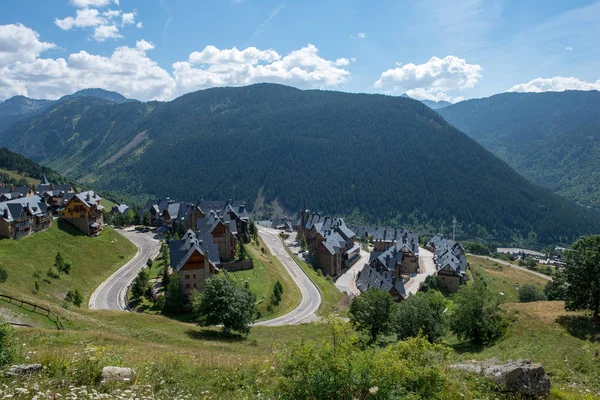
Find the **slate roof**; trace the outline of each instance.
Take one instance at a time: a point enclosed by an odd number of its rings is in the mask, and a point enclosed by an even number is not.
[[[114,206],[111,210],[111,213],[115,214],[117,213],[124,214],[129,210],[129,206],[125,204],[119,204],[118,206]]]
[[[0,189],[0,195],[10,195],[12,199],[16,199],[22,197],[26,197],[29,192],[32,189],[28,186],[13,186],[7,185],[9,186],[1,186]]]
[[[220,262],[217,245],[213,243],[212,238],[209,234],[198,236],[192,230],[188,230],[182,240],[175,241],[173,240],[169,241],[170,259],[170,264],[173,269],[177,271],[181,270],[185,263],[196,250],[200,252],[203,256],[207,257],[209,261],[216,270],[217,266]]]
[[[0,203],[0,217],[9,223],[20,218],[20,216],[23,210],[27,210],[28,213],[35,216],[43,216],[47,211],[47,205],[41,197],[37,196],[31,196],[18,199],[6,201],[7,202]]]
[[[100,205],[99,203],[102,198],[93,191],[88,191],[77,193],[65,193],[61,203],[61,209],[65,209],[64,208],[74,196],[78,197],[80,201],[88,207],[96,206],[98,210],[103,210],[104,206]]]
[[[394,271],[395,267],[402,264],[403,257],[403,253],[394,245],[383,252],[372,252],[369,261],[369,265],[374,266],[375,261],[379,261],[379,263],[389,271]]]
[[[385,291],[389,293],[393,287],[398,291],[402,298],[406,298],[407,296],[403,281],[401,280],[394,281],[387,279],[373,268],[366,264],[362,271],[357,275],[356,284],[358,289],[363,292],[373,287]]]
[[[443,236],[438,234],[433,237],[428,243],[428,246],[432,246],[434,249],[434,260],[438,271],[448,267],[455,271],[458,276],[464,276],[466,272],[467,262],[464,253],[464,247],[459,243],[451,239],[444,238]]]
[[[323,236],[323,246],[332,254],[339,253],[343,249],[353,246],[353,239],[356,235],[346,224],[342,218],[337,218],[325,216],[321,213],[314,213],[309,215],[306,223],[304,227],[307,230],[315,229],[319,235]]]

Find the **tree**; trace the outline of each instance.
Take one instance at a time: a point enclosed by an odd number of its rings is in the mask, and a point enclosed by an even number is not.
[[[56,256],[55,257],[54,267],[55,267],[58,273],[58,274],[62,273],[63,266],[65,261],[60,252],[57,252]]]
[[[150,286],[149,279],[149,272],[147,268],[142,268],[136,277],[132,285],[131,289],[132,297],[132,301],[135,303],[139,302],[145,295],[149,286]]]
[[[237,259],[238,261],[242,261],[246,259],[247,257],[245,245],[244,241],[241,237],[238,241],[237,252]]]
[[[174,272],[170,277],[168,286],[167,287],[167,292],[164,309],[165,311],[173,313],[180,313],[184,311],[185,307],[185,297],[184,292],[179,280],[178,273]]]
[[[547,299],[543,291],[535,286],[530,284],[524,284],[519,287],[519,302],[528,302],[543,301]]]
[[[73,304],[78,307],[80,307],[83,301],[83,297],[79,291],[80,290],[74,289],[76,290],[70,289],[69,289],[65,297],[65,300]]]
[[[450,330],[462,340],[465,339],[477,344],[488,344],[501,336],[506,326],[506,323],[500,309],[498,300],[487,288],[482,282],[477,281],[470,285],[463,285],[454,296],[455,309],[450,318]]]
[[[62,263],[62,268],[60,272],[61,272],[68,275],[68,273],[69,275],[72,268],[72,264],[71,261],[64,261],[63,265]]]
[[[391,295],[387,292],[374,288],[370,288],[359,296],[354,298],[351,303],[349,312],[350,320],[359,330],[368,332],[371,342],[375,341],[379,335],[391,333],[393,327],[392,320],[392,310],[394,303]]]
[[[5,283],[8,278],[8,273],[4,267],[0,265],[0,283]]]
[[[556,301],[560,300],[564,301],[566,297],[566,284],[564,274],[561,270],[557,269],[554,275],[552,280],[548,282],[544,289],[544,293],[549,301]]]
[[[305,235],[302,235],[301,238],[300,243],[301,251],[304,252],[308,249],[307,242]]]
[[[151,215],[149,211],[145,211],[143,215],[143,219],[142,222],[144,226],[150,226],[151,224]]]
[[[223,332],[227,334],[232,331],[236,331],[245,334],[249,333],[251,325],[254,321],[256,311],[254,294],[245,288],[238,286],[225,276],[221,275],[217,275],[207,280],[202,294],[194,311],[198,318],[198,324],[201,326],[208,326],[223,325]]]
[[[274,286],[273,291],[271,295],[271,302],[273,305],[277,305],[281,302],[283,291],[283,287],[280,281],[278,280],[277,280]]]
[[[419,292],[398,304],[393,315],[394,323],[394,329],[399,340],[402,340],[422,334],[432,343],[439,341],[445,334],[447,330],[447,326],[444,314],[446,307],[446,302],[443,295],[438,290],[432,290],[427,292]]]
[[[430,275],[425,278],[425,279],[420,285],[418,291],[420,292],[424,292],[433,291],[431,290],[439,291],[440,289],[439,277],[436,275]]]
[[[153,260],[150,258],[149,257],[146,263],[147,267],[150,269],[151,269],[153,264]]]
[[[590,310],[593,314],[593,318],[596,323],[600,324],[600,235],[593,235],[579,239],[573,244],[572,249],[564,252],[563,260],[565,265],[564,270],[564,275],[567,286],[565,296],[565,305],[567,310]]]
[[[14,329],[6,322],[2,316],[0,316],[0,368],[12,362],[16,359],[18,353],[17,346],[16,337]]]

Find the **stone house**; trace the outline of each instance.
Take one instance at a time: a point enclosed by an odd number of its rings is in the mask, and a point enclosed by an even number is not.
[[[65,220],[77,228],[82,232],[90,236],[98,234],[103,230],[103,215],[104,207],[100,203],[102,199],[92,190],[74,194],[65,194],[61,208],[58,210],[59,218]]]
[[[403,280],[389,276],[387,277],[383,275],[376,269],[368,265],[367,265],[357,274],[356,283],[358,289],[363,292],[371,288],[374,288],[388,292],[397,303],[404,300],[407,296]]]
[[[52,217],[51,212],[44,200],[41,197],[34,195],[0,203],[0,237],[14,239],[18,239],[48,228],[52,222]]]
[[[193,290],[201,292],[204,288],[206,280],[220,272],[218,266],[220,263],[217,245],[213,243],[210,235],[197,236],[193,231],[188,230],[182,240],[175,241],[171,240],[169,244],[171,268],[178,273],[180,283],[186,296],[189,296]]]
[[[459,243],[453,240],[444,238],[442,235],[435,235],[427,244],[427,248],[434,253],[434,260],[437,270],[437,274],[441,287],[450,292],[456,292],[462,284],[466,283],[467,279],[466,271],[467,267],[467,262],[464,247]]]

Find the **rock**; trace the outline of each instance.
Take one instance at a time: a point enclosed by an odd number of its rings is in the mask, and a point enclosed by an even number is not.
[[[136,375],[135,371],[131,368],[127,368],[108,366],[103,368],[101,375],[100,383],[101,385],[109,383],[118,382],[128,383],[133,381]]]
[[[533,363],[528,359],[507,362],[503,364],[499,364],[497,359],[487,360],[489,361],[477,362],[473,361],[468,363],[451,365],[450,368],[481,374],[495,382],[503,391],[518,393],[528,396],[549,396],[551,387],[551,382],[542,365],[538,363]]]
[[[13,365],[7,370],[5,374],[12,377],[21,376],[25,376],[32,375],[33,373],[41,371],[43,367],[42,364],[32,364],[28,365]]]

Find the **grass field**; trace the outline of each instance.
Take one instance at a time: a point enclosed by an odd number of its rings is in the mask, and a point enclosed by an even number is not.
[[[322,303],[317,311],[317,315],[326,316],[334,313],[342,316],[346,315],[349,307],[350,301],[348,296],[340,292],[338,288],[334,285],[333,281],[328,279],[314,269],[309,264],[302,260],[290,251],[288,247],[284,245],[287,251],[290,255],[303,270],[317,287],[321,295]]]
[[[501,297],[503,302],[518,302],[519,298],[518,286],[525,284],[531,284],[543,290],[548,281],[540,277],[530,273],[485,259],[476,257],[469,257],[468,261],[470,268],[470,272],[475,279],[483,279],[491,291],[498,294],[502,293]]]
[[[49,229],[16,241],[7,239],[0,240],[0,262],[8,272],[8,280],[0,286],[1,292],[20,298],[27,299],[60,306],[68,289],[78,289],[84,297],[83,307],[87,307],[89,297],[96,287],[132,257],[136,251],[135,246],[112,229],[107,228],[97,237],[88,237],[64,221],[55,220]],[[59,279],[49,277],[46,272],[53,267],[56,254],[60,251],[65,260],[72,261],[72,269],[69,275],[62,274]],[[39,293],[32,293],[36,280],[39,285]]]
[[[26,179],[28,183],[30,183],[34,186],[34,190],[40,182],[40,181],[39,177],[35,178],[30,177],[16,172],[7,170],[2,168],[0,168],[0,173],[4,173],[8,175],[10,177],[18,180],[22,178]]]

